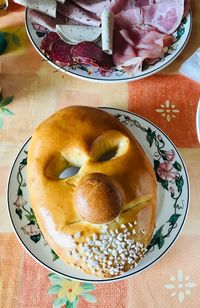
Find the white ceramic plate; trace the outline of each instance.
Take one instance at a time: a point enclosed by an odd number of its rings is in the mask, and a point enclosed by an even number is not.
[[[82,273],[72,267],[65,264],[60,259],[56,259],[56,255],[51,250],[42,236],[38,227],[37,222],[34,225],[34,217],[31,211],[27,186],[26,163],[29,139],[23,145],[16,158],[10,174],[8,186],[8,204],[9,214],[17,236],[22,244],[34,258],[50,270],[69,278],[92,282],[104,282],[115,281],[137,274],[146,269],[157,261],[169,250],[179,234],[182,228],[187,214],[189,203],[189,183],[186,169],[183,161],[176,147],[162,131],[152,123],[142,117],[124,110],[109,108],[102,108],[106,111],[112,114],[120,120],[130,131],[136,138],[143,148],[147,155],[156,172],[158,183],[157,221],[155,231],[148,252],[140,262],[137,267],[117,277],[108,279],[102,279]]]
[[[143,69],[132,77],[129,76],[124,72],[115,69],[108,71],[104,77],[97,68],[92,67],[89,65],[80,65],[76,68],[62,67],[48,59],[45,55],[40,49],[41,41],[49,31],[48,28],[40,27],[36,24],[31,23],[29,16],[30,9],[26,9],[25,16],[25,22],[27,33],[31,42],[37,51],[46,61],[52,65],[58,70],[80,78],[94,81],[107,82],[125,82],[140,79],[151,75],[161,70],[167,66],[175,60],[177,56],[181,53],[185,46],[189,38],[191,32],[192,24],[192,19],[191,12],[185,17],[176,32],[174,32],[175,41],[168,49],[165,53],[164,58],[160,58],[154,64],[150,65],[143,65]]]

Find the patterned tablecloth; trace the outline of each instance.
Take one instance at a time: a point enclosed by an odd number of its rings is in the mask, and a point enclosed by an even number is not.
[[[200,4],[198,0],[192,0],[193,16],[193,28],[191,37],[185,49],[173,64],[159,74],[142,80],[123,84],[99,84],[82,81],[56,71],[53,67],[43,61],[31,45],[27,37],[24,26],[24,13],[21,7],[9,1],[9,8],[5,16],[0,17],[0,32],[6,32],[8,45],[5,51],[0,57],[0,85],[3,97],[0,103],[0,306],[4,308],[38,308],[53,307],[60,307],[62,303],[59,299],[65,296],[68,300],[66,307],[99,307],[106,308],[125,307],[130,308],[137,307],[185,307],[196,308],[200,307],[199,291],[200,283],[199,257],[200,251],[200,229],[199,225],[200,217],[199,205],[200,195],[199,183],[200,173],[200,149],[196,134],[195,119],[198,100],[200,96],[200,85],[178,74],[179,67],[200,45],[200,22],[199,18],[200,10]],[[31,135],[35,126],[45,118],[57,110],[65,106],[75,104],[98,106],[111,106],[126,109],[142,115],[156,124],[166,132],[179,149],[187,166],[191,185],[191,202],[188,217],[180,237],[172,248],[160,261],[150,268],[137,276],[115,283],[97,285],[81,283],[64,279],[53,275],[30,257],[18,242],[14,233],[7,214],[6,193],[6,188],[9,171],[15,157],[24,141]],[[61,287],[48,292],[51,285],[59,282]],[[2,100],[7,98],[10,104],[2,108]]]

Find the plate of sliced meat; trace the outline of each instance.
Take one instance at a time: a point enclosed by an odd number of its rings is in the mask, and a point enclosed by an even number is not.
[[[37,8],[27,8],[25,17],[27,33],[33,45],[43,58],[58,70],[80,78],[93,81],[108,82],[125,82],[140,79],[156,73],[172,63],[183,50],[190,36],[192,24],[192,19],[189,2],[188,0],[122,0],[124,1],[108,0],[75,0],[71,1],[67,0],[62,3],[58,2],[54,7],[55,13],[53,17],[40,10],[40,1],[37,2]]]

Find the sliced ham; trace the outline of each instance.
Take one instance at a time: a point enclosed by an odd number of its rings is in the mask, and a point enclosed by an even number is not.
[[[120,31],[121,34],[126,41],[135,48],[136,53],[139,57],[151,59],[155,58],[154,59],[162,57],[164,54],[164,48],[168,46],[173,42],[173,38],[171,35],[167,35],[160,33],[153,28],[151,27],[134,27],[134,28],[127,30],[124,29]]]
[[[167,34],[172,34],[177,28],[180,24],[183,17],[184,9],[184,0],[170,0],[166,1],[162,1],[148,6],[143,6],[142,10],[144,17],[144,24],[150,25],[155,27],[156,28],[161,32]]]
[[[141,70],[142,66],[143,58],[140,57],[136,55],[136,51],[135,50],[123,37],[120,32],[116,32],[115,34],[116,40],[114,45],[114,49],[113,60],[115,65],[118,69],[122,69],[127,72],[128,75],[133,75],[137,72]]]
[[[134,26],[135,25],[139,25],[143,24],[143,17],[142,12],[140,8],[131,8],[133,9],[128,9],[119,13],[116,15],[115,16],[115,23],[116,23],[118,27],[123,28],[129,28]]]

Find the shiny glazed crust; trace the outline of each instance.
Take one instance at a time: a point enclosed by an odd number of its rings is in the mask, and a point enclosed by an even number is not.
[[[139,260],[143,258],[147,246],[151,239],[155,224],[156,214],[156,179],[152,168],[144,152],[138,143],[128,130],[113,116],[99,109],[89,107],[73,106],[60,110],[39,125],[33,134],[28,151],[28,185],[32,207],[36,216],[40,228],[48,243],[61,259],[68,264],[74,265],[81,270],[87,273],[102,277],[113,277],[136,266]],[[108,223],[93,224],[83,219],[77,209],[75,196],[77,188],[83,177],[93,173],[98,173],[106,175],[116,183],[115,187],[121,191],[123,196],[123,205],[119,215]],[[61,172],[71,166],[80,167],[79,173],[69,178],[59,179]],[[116,151],[115,155],[111,160],[100,161],[101,156],[110,151]],[[98,207],[100,195],[98,193],[98,200],[94,200]],[[106,205],[112,206],[111,202],[107,202]]]

